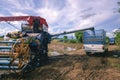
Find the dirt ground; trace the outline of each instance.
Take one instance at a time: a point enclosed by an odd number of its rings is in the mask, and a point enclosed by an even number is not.
[[[87,56],[82,48],[82,45],[80,44],[75,44],[77,45],[71,44],[63,44],[59,43],[61,44],[50,44],[49,47],[49,53],[53,51],[57,51],[62,54],[55,56],[50,56],[49,58],[49,62],[48,64],[38,68],[32,72],[27,74],[25,74],[21,76],[13,74],[11,74],[6,77],[2,78],[4,80],[120,80],[120,51],[117,46],[113,45],[109,45],[109,50],[106,56],[104,56],[100,53],[98,54],[94,54],[90,56]],[[67,48],[68,46],[76,49],[69,51],[67,51]]]

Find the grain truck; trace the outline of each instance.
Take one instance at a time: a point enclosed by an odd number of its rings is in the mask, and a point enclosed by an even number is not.
[[[102,29],[100,30],[93,30],[95,31],[88,30],[84,31],[83,36],[84,49],[87,55],[90,55],[92,53],[103,53],[107,51],[108,50],[106,44],[106,32]]]

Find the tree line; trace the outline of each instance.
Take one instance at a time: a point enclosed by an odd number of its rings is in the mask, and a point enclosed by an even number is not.
[[[75,32],[75,38],[77,39],[68,39],[68,37],[66,36],[63,37],[62,41],[66,43],[83,43],[83,32],[81,31],[79,32]],[[115,40],[115,44],[120,47],[120,31],[119,30],[114,33],[115,37],[114,38]],[[107,35],[105,40],[106,44],[109,44],[109,41],[110,39]]]

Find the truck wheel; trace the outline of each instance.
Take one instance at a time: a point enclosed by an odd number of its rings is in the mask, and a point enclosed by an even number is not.
[[[104,51],[107,53],[108,52],[108,48]]]
[[[108,48],[104,50],[106,51],[103,53],[103,56],[107,56],[108,54]]]
[[[86,52],[86,55],[90,56],[90,52]]]
[[[106,57],[108,54],[108,48],[106,48],[102,54],[103,57]]]

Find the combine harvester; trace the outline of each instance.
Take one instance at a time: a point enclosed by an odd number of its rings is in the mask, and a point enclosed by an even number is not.
[[[94,30],[94,27],[92,27],[84,29],[77,30],[66,32],[51,35],[47,32],[48,26],[48,25],[45,19],[38,16],[15,16],[11,17],[0,17],[0,22],[3,21],[4,21],[13,26],[12,24],[8,23],[8,21],[26,21],[29,23],[27,24],[22,24],[21,29],[23,30],[16,32],[18,33],[9,33],[8,32],[7,37],[13,38],[17,38],[16,41],[0,41],[0,69],[3,70],[10,70],[16,72],[16,73],[19,72],[23,74],[24,73],[29,72],[33,70],[38,67],[43,66],[41,65],[47,64],[48,58],[48,45],[50,42],[52,37],[61,35],[73,33],[78,31],[93,30]]]

